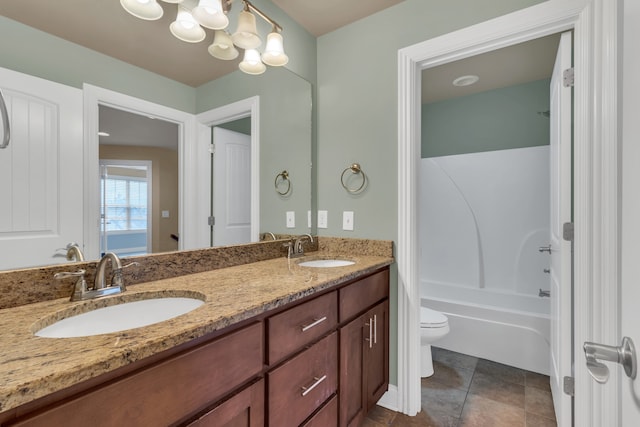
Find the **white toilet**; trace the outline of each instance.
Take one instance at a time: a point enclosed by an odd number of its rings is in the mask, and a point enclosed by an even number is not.
[[[450,330],[447,317],[443,314],[437,311],[424,307],[420,307],[420,314],[421,349],[421,377],[428,377],[434,374],[431,349],[431,344],[437,340],[445,336]]]

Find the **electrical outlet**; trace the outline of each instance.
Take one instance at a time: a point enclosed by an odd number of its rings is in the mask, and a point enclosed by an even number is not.
[[[286,214],[286,227],[289,228],[295,228],[295,212],[293,211],[287,211]]]
[[[352,231],[354,230],[354,212],[352,211],[344,211],[343,214],[343,230]]]
[[[319,210],[318,213],[318,228],[322,228],[324,229],[328,228],[328,211],[324,210]]]

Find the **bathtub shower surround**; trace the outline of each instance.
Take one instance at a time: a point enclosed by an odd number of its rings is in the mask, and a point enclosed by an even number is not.
[[[487,358],[542,373],[548,373],[549,337],[549,299],[538,297],[539,290],[549,290],[549,255],[537,249],[549,244],[549,146],[534,147],[428,158],[421,160],[420,215],[419,219],[421,296],[425,305],[445,313],[451,320],[451,333],[438,344],[452,350]],[[517,339],[504,350],[501,342],[506,335]],[[482,338],[479,344],[471,345],[466,333]],[[530,355],[524,356],[518,350],[510,351],[515,345],[527,350]]]

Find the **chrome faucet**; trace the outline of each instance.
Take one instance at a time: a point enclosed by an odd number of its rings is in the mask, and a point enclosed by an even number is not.
[[[312,245],[314,242],[313,237],[309,234],[304,234],[299,237],[295,240],[293,252],[294,256],[302,256],[304,255],[304,251],[303,242],[307,238]]]
[[[277,240],[274,234],[275,233],[270,232],[266,232],[261,235],[263,241],[268,239],[267,238],[267,237],[271,237],[272,240]]]
[[[72,242],[67,245],[65,249],[66,249],[66,259],[69,261],[83,262],[85,260],[84,256],[80,247],[77,243]]]
[[[122,275],[122,269],[135,265],[139,265],[139,263],[135,262],[123,266],[120,259],[115,253],[107,252],[100,260],[97,266],[93,287],[89,290],[84,275],[86,270],[79,270],[75,272],[61,272],[54,275],[54,279],[62,279],[70,277],[77,277],[76,283],[72,291],[70,299],[72,301],[86,300],[119,293],[124,292],[126,289]],[[107,285],[106,276],[106,267],[107,261],[111,261],[112,271],[112,275],[111,282]]]

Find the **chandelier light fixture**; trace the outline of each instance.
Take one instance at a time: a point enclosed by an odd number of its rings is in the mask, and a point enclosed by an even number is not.
[[[229,20],[228,16],[233,0],[161,0],[166,3],[177,4],[176,20],[170,24],[170,31],[174,36],[182,41],[190,43],[198,43],[206,39],[206,33],[203,27],[214,30],[214,37],[213,42],[208,48],[209,54],[218,59],[225,60],[235,60],[239,55],[238,47],[244,50],[243,60],[239,63],[239,67],[243,72],[254,75],[261,74],[266,70],[266,65],[273,66],[284,66],[288,61],[288,57],[284,52],[282,32],[282,27],[257,8],[248,0],[242,0],[244,6],[238,17],[237,30],[232,34],[228,32]],[[120,0],[122,7],[130,14],[140,19],[147,20],[158,20],[163,16],[164,10],[157,0]],[[256,21],[256,14],[273,26],[268,36],[262,55],[257,49],[262,45],[262,40],[257,30]]]

